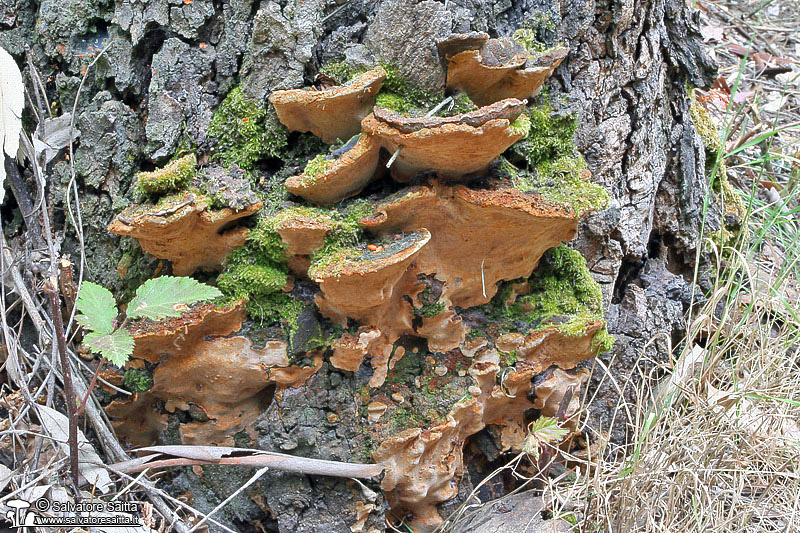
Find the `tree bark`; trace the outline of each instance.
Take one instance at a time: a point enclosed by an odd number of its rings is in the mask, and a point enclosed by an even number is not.
[[[586,216],[572,245],[582,253],[604,293],[610,332],[618,339],[613,352],[600,356],[629,401],[634,399],[637,376],[656,361],[664,361],[683,331],[682,316],[687,309],[706,193],[704,149],[689,113],[689,88],[709,86],[716,69],[704,51],[693,14],[681,0],[444,0],[351,0],[338,4],[323,0],[138,1],[54,0],[0,0],[0,44],[21,62],[29,44],[55,110],[70,110],[77,96],[81,140],[75,156],[81,191],[89,278],[122,295],[169,265],[144,255],[133,241],[112,236],[104,230],[115,214],[134,200],[134,173],[164,162],[185,145],[208,151],[206,132],[215,108],[231,88],[241,83],[247,93],[264,101],[271,90],[307,85],[323,64],[348,58],[356,62],[372,54],[401,66],[407,76],[427,89],[441,89],[445,70],[436,54],[435,40],[457,32],[484,31],[493,36],[508,36],[521,27],[531,27],[547,44],[565,43],[571,51],[546,86],[555,113],[574,113],[580,121],[575,143],[587,160],[594,181],[605,186],[613,200],[609,209]],[[260,484],[264,496],[258,505],[245,498],[224,511],[228,525],[265,516],[263,508],[270,507],[278,532],[346,531],[340,507],[352,506],[360,490],[343,482],[270,472]],[[611,423],[618,392],[598,365],[592,377],[592,425],[618,441],[625,439],[625,420]],[[202,484],[189,473],[169,483],[175,490],[192,488],[198,508],[209,510],[229,494],[239,475],[206,476]],[[281,435],[268,423],[259,445],[279,451],[292,438],[297,452],[327,459],[315,437],[305,440],[287,425]],[[61,156],[47,169],[62,205],[70,164]],[[110,46],[79,96],[75,93],[83,70],[98,48]],[[342,410],[351,398],[330,399],[305,390],[302,403],[323,410],[338,401]],[[66,236],[61,252],[79,255],[76,235],[65,220],[58,221]],[[342,381],[325,368],[309,382],[324,389]],[[721,223],[712,203],[705,226],[714,230]],[[272,162],[259,170],[267,178],[276,173]],[[380,527],[382,515],[371,519],[369,525]]]

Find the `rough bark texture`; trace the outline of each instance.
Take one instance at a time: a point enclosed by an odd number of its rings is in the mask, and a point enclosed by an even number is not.
[[[26,54],[40,72],[54,113],[71,110],[83,69],[100,49],[107,47],[106,55],[89,73],[78,103],[76,126],[82,135],[74,156],[83,211],[88,277],[123,294],[157,271],[166,272],[169,266],[143,254],[134,241],[110,235],[105,229],[113,216],[133,201],[133,174],[162,163],[183,147],[209,148],[206,133],[215,109],[232,87],[241,84],[246,93],[264,102],[271,91],[306,85],[324,63],[346,59],[352,64],[369,64],[376,58],[399,65],[407,77],[428,90],[442,90],[445,76],[433,42],[454,32],[484,31],[493,36],[510,35],[518,27],[530,27],[547,43],[565,42],[571,52],[546,86],[556,113],[577,113],[580,126],[575,142],[588,161],[594,181],[605,186],[613,199],[610,208],[584,218],[574,244],[605,291],[609,331],[618,339],[614,351],[600,357],[622,385],[642,359],[665,360],[669,342],[680,337],[682,316],[689,301],[691,275],[707,191],[703,145],[690,120],[687,86],[707,86],[715,69],[703,51],[690,10],[679,0],[448,0],[349,0],[342,8],[327,0],[149,0],[0,0],[0,44],[25,65]],[[322,458],[352,460],[362,446],[348,447],[358,438],[346,424],[335,430],[307,413],[348,412],[352,393],[366,380],[333,373],[326,364],[306,388],[270,405],[258,425],[259,441],[241,443]],[[250,520],[260,520],[269,531],[351,531],[353,505],[362,489],[353,483],[272,473],[256,486],[261,499],[240,496],[221,519],[237,528],[248,528]],[[208,469],[200,482],[190,470],[172,480],[173,488],[193,492],[196,507],[208,511],[249,477],[247,472],[231,476]],[[596,429],[608,431],[617,393],[598,369],[592,380],[600,389],[592,407]],[[60,208],[69,177],[69,164],[62,155],[50,163]],[[61,252],[78,257],[78,247],[74,231],[60,214],[57,226],[67,229]],[[14,203],[10,200],[1,210],[9,239],[23,227],[18,217],[12,222]],[[364,529],[382,527],[384,505],[379,497]],[[266,180],[283,164],[272,160],[258,170]],[[718,228],[719,218],[712,205],[706,227]],[[625,424],[616,424],[611,437],[623,439]]]

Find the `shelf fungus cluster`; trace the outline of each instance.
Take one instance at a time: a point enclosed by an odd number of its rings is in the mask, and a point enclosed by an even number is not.
[[[183,412],[190,421],[179,426],[180,441],[188,444],[233,445],[233,436],[242,431],[252,431],[253,422],[268,401],[271,386],[297,387],[319,368],[323,358],[318,354],[312,354],[315,364],[304,368],[290,365],[285,342],[270,339],[260,347],[255,347],[251,339],[235,333],[240,331],[246,315],[242,301],[226,306],[208,304],[195,306],[177,318],[155,322],[143,319],[133,324],[131,331],[135,339],[135,350],[127,372],[144,372],[150,376],[147,390],[141,390],[128,400],[112,402],[107,409],[118,432],[133,445],[147,446],[156,441],[167,428],[167,413]]]
[[[401,85],[389,65],[358,73],[346,84],[274,92],[269,99],[280,121],[289,131],[311,132],[327,143],[341,144],[310,160],[301,174],[286,178],[284,203],[255,200],[239,209],[213,207],[199,192],[185,189],[155,203],[131,207],[117,217],[110,230],[137,238],[146,252],[172,261],[175,273],[190,274],[196,269],[223,269],[217,283],[230,301],[194,308],[165,324],[136,324],[136,361],[152,375],[152,385],[126,402],[113,402],[108,409],[124,433],[151,438],[167,430],[167,413],[181,412],[190,418],[178,428],[183,442],[222,443],[238,432],[283,431],[298,416],[287,411],[298,397],[321,398],[308,389],[322,375],[340,375],[329,382],[349,387],[360,408],[352,417],[328,411],[327,424],[367,437],[372,446],[361,455],[386,465],[381,485],[394,514],[426,532],[441,522],[437,506],[455,497],[464,468],[463,449],[469,438],[485,431],[500,452],[523,451],[529,424],[539,416],[571,418],[579,409],[578,393],[588,374],[579,364],[611,346],[605,326],[600,290],[579,253],[562,244],[575,237],[580,217],[605,205],[609,197],[594,183],[579,153],[563,153],[563,146],[570,146],[574,130],[546,134],[560,139],[544,139],[534,95],[567,54],[566,48],[534,49],[524,41],[476,33],[451,36],[437,44],[447,71],[447,88],[472,100],[452,113],[379,105],[402,100]],[[160,402],[160,417],[135,406]],[[305,454],[321,450],[322,442],[310,438]],[[234,221],[260,211],[248,228]],[[515,144],[521,139],[529,152],[520,156]],[[270,403],[273,389],[285,401]],[[396,91],[382,100],[381,90]]]
[[[566,57],[568,51],[563,45],[548,49],[540,49],[533,53],[522,43],[508,38],[492,39],[485,33],[474,32],[454,35],[437,43],[440,55],[447,61],[447,87],[463,91],[478,105],[484,106],[508,98],[526,98],[537,91]]]

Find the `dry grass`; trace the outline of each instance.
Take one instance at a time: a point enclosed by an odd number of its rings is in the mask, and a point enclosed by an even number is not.
[[[687,318],[687,336],[676,349],[673,363],[659,383],[644,374],[632,379],[640,391],[637,405],[617,405],[617,419],[629,426],[633,438],[624,448],[613,448],[597,433],[590,458],[567,457],[580,466],[572,474],[550,482],[546,490],[555,514],[576,522],[576,531],[595,532],[800,532],[800,326],[800,160],[800,128],[798,124],[798,36],[779,31],[785,26],[797,28],[800,12],[797,3],[771,2],[714,2],[706,24],[718,24],[740,36],[752,26],[777,28],[772,39],[762,33],[747,44],[791,60],[794,71],[780,79],[765,77],[752,62],[725,54],[729,42],[718,45],[721,72],[733,89],[729,105],[717,118],[725,141],[712,166],[712,179],[720,179],[723,167],[747,209],[739,239],[722,245],[710,234],[704,246],[717,261],[711,266],[717,274],[713,291]],[[756,8],[772,6],[775,20]],[[734,18],[713,18],[718,12]],[[775,106],[776,93],[783,99]]]

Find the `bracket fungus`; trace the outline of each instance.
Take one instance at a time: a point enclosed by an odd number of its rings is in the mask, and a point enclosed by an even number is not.
[[[514,366],[503,366],[501,355],[497,350],[484,347],[466,364],[466,372],[444,367],[446,377],[440,377],[439,366],[427,365],[420,376],[406,386],[394,389],[396,399],[421,385],[438,396],[446,396],[451,388],[456,392],[456,400],[438,423],[408,428],[398,433],[392,422],[407,408],[379,394],[370,400],[388,404],[379,421],[372,426],[371,431],[385,436],[373,457],[387,468],[381,485],[394,512],[409,520],[415,531],[431,531],[442,522],[436,506],[453,498],[459,489],[454,479],[464,471],[463,452],[467,438],[490,426],[498,436],[497,442],[501,450],[519,453],[524,449],[529,419],[528,414],[533,409],[541,410],[542,416],[554,416],[564,401],[566,418],[572,418],[579,408],[578,391],[588,377],[587,370],[564,370],[553,367],[543,374],[536,363],[527,359],[525,354],[519,354]],[[594,356],[595,351],[590,348],[569,357],[586,359]],[[590,346],[595,332],[586,332],[584,346]],[[566,394],[571,388],[571,400],[565,403]],[[457,397],[459,390],[464,390],[468,393]],[[420,377],[428,384],[420,383]]]
[[[333,155],[327,157],[323,156],[322,163],[312,170],[308,166],[303,174],[289,178],[285,184],[287,189],[292,193],[318,205],[328,205],[358,194],[375,176],[380,153],[379,146],[370,136],[362,133],[354,143],[350,142],[343,147],[339,156]]]
[[[360,132],[360,122],[368,114],[375,103],[375,98],[386,76],[386,72],[381,66],[362,74],[347,84],[322,90],[307,89],[297,89],[274,91],[268,99],[274,106],[279,119],[290,131],[311,132],[327,143],[348,139]]]
[[[414,291],[413,275],[409,276],[409,267],[431,239],[431,235],[425,228],[387,242],[381,251],[372,251],[365,246],[340,253],[334,262],[323,267],[312,268],[309,273],[320,286],[320,292],[315,299],[322,315],[346,327],[348,318],[375,327],[381,335],[364,344],[359,333],[359,341],[356,346],[365,346],[372,355],[372,365],[376,372],[370,382],[372,386],[380,386],[385,378],[394,343],[402,334],[412,331],[410,306],[403,298]]]
[[[426,532],[441,522],[436,506],[456,496],[466,441],[482,430],[500,452],[523,452],[530,423],[537,417],[578,411],[578,391],[588,376],[578,365],[612,344],[602,318],[602,293],[579,253],[562,244],[575,237],[580,217],[604,206],[608,199],[574,149],[571,125],[550,129],[550,108],[531,108],[527,100],[566,56],[566,48],[537,53],[513,41],[476,33],[454,36],[438,43],[440,54],[448,64],[447,87],[465,92],[480,108],[447,116],[414,116],[372,106],[387,73],[382,67],[366,72],[347,85],[320,90],[274,91],[270,97],[280,121],[291,130],[315,133],[327,143],[349,139],[339,150],[312,158],[301,175],[289,178],[284,185],[297,198],[269,197],[253,229],[230,228],[234,221],[260,210],[260,201],[239,210],[211,211],[207,198],[188,192],[123,211],[110,226],[112,232],[137,237],[146,252],[172,261],[176,275],[225,266],[216,283],[232,304],[227,307],[195,306],[180,317],[157,324],[134,324],[137,357],[152,375],[152,385],[128,402],[112,402],[108,412],[131,417],[138,405],[158,406],[155,418],[132,417],[128,429],[150,440],[177,417],[184,419],[177,432],[185,443],[225,444],[242,429],[258,440],[296,449],[301,443],[288,433],[303,427],[303,451],[319,452],[319,424],[337,435],[359,435],[341,449],[385,464],[382,486],[394,513]],[[395,182],[376,183],[390,154],[390,173]],[[346,200],[366,190],[363,200]],[[268,178],[287,175],[289,166]]]
[[[108,227],[109,232],[136,238],[144,251],[158,258],[171,260],[175,275],[190,275],[197,269],[208,270],[219,269],[224,259],[230,252],[244,244],[248,231],[245,227],[230,227],[234,221],[252,215],[263,206],[260,201],[238,211],[228,208],[217,210],[210,209],[211,201],[206,197],[189,191],[161,199],[157,204],[144,204],[131,206],[118,215]]]
[[[246,316],[242,301],[223,307],[207,304],[192,307],[179,317],[160,321],[140,320],[132,324],[131,332],[136,341],[132,362],[143,360],[152,364],[152,386],[129,400],[112,402],[107,409],[117,429],[129,441],[140,444],[156,438],[167,426],[167,415],[154,410],[154,404],[163,402],[163,410],[170,414],[180,410],[189,413],[192,422],[181,424],[179,432],[183,443],[190,444],[232,444],[233,435],[243,430],[251,431],[253,422],[262,409],[265,395],[272,384],[281,387],[299,386],[323,364],[320,354],[311,354],[314,364],[306,367],[292,366],[289,361],[286,343],[278,340],[266,340],[262,348],[254,347],[252,340],[242,335],[231,335],[240,331]],[[131,416],[145,408],[151,415]]]
[[[475,32],[466,34],[456,34],[438,42],[439,53],[447,62],[447,87],[463,91],[480,107],[508,98],[524,99],[536,93],[567,55],[568,49],[564,47],[557,47],[539,52],[532,53],[521,44],[508,38],[490,39],[488,34]]]
[[[453,179],[485,172],[490,163],[509,147],[528,133],[523,119],[517,122],[525,108],[526,100],[507,99],[470,112],[450,117],[430,117],[420,118],[406,117],[392,111],[378,107],[361,122],[364,133],[375,137],[375,141],[391,153],[400,152],[391,169],[392,178],[404,182],[426,171],[434,171],[442,179]]]

